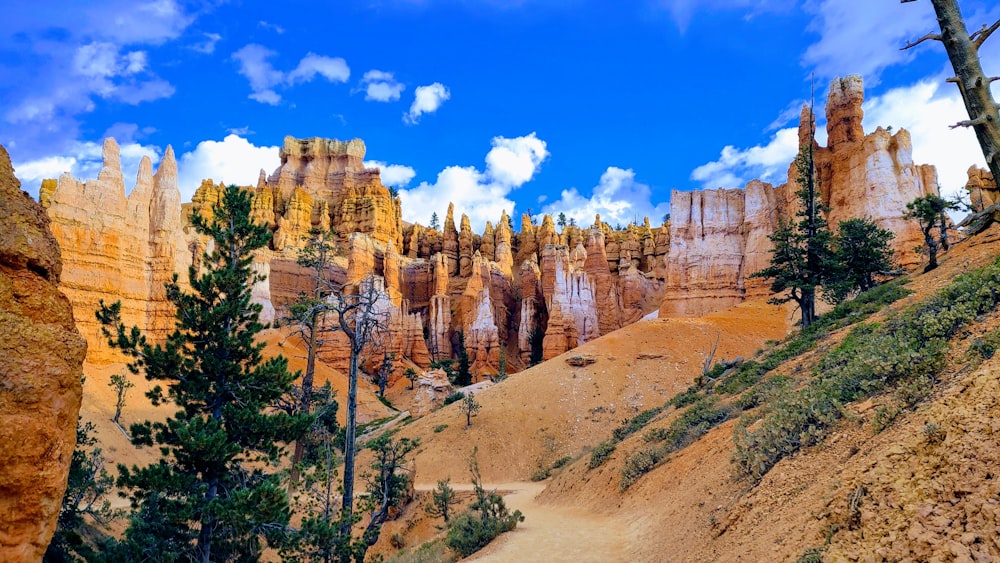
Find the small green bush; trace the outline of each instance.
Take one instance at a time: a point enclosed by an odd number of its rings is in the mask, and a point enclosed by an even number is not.
[[[888,428],[899,415],[902,411],[895,405],[882,405],[876,408],[874,417],[872,423],[873,431],[877,434]]]
[[[465,396],[463,392],[455,391],[445,397],[443,405],[447,405],[463,400]]]
[[[569,464],[573,460],[573,456],[565,456],[560,458],[553,463],[552,466],[553,469],[559,469]]]
[[[643,436],[644,441],[649,442],[662,442],[668,439],[669,433],[668,429],[664,428],[654,428],[647,431]]]
[[[453,563],[457,558],[448,550],[443,539],[438,539],[433,541],[425,543],[415,550],[404,550],[398,553],[394,554],[386,560],[386,563]]]
[[[676,408],[682,408],[698,400],[702,395],[705,388],[699,385],[693,385],[683,392],[676,395],[667,403]]]
[[[534,482],[542,481],[546,479],[551,476],[551,469],[547,467],[539,467],[530,475],[530,480]]]
[[[627,459],[621,473],[622,477],[619,487],[623,490],[629,487],[640,477],[660,464],[669,453],[676,451],[692,443],[715,426],[729,419],[732,411],[727,407],[716,407],[713,400],[705,398],[693,404],[674,420],[668,428],[651,429],[643,436],[646,442],[660,442],[660,444],[641,450]]]
[[[594,469],[600,466],[608,460],[616,448],[616,444],[610,441],[606,441],[597,445],[591,452],[591,456],[588,465],[588,469]]]
[[[488,518],[477,516],[473,511],[466,511],[456,517],[447,534],[446,545],[462,557],[468,557],[484,547],[501,534],[514,529],[518,522],[524,522],[524,517],[519,510],[509,514],[504,506],[502,516],[498,518]],[[500,505],[504,504],[501,498],[493,492],[492,496],[499,498]]]
[[[801,556],[796,561],[796,563],[822,563],[822,555],[826,548],[824,547],[813,547],[805,550]]]
[[[621,480],[619,486],[621,490],[625,490],[639,479],[641,476],[655,468],[659,463],[668,453],[661,447],[649,447],[639,451],[628,457],[621,471]]]
[[[946,431],[933,421],[930,421],[925,424],[923,430],[926,442],[929,444],[933,445],[941,443],[946,439]]]
[[[660,406],[645,410],[641,412],[634,417],[623,422],[623,424],[614,430],[612,436],[616,441],[620,441],[632,434],[645,427],[646,424],[663,411],[664,407]]]
[[[773,376],[754,386],[735,400],[733,404],[735,408],[741,411],[746,411],[768,403],[788,390],[791,386],[793,382],[793,378],[786,376]]]
[[[435,433],[439,433],[443,431],[448,428],[448,424],[441,424],[434,427],[433,430]]]

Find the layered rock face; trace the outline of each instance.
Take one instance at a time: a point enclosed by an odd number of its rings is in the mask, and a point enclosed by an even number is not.
[[[968,180],[965,188],[969,193],[969,199],[974,212],[982,211],[1000,201],[1000,192],[991,172],[987,170],[973,166],[968,169]]]
[[[836,228],[840,221],[855,217],[871,219],[882,228],[892,231],[896,235],[891,244],[902,267],[912,267],[921,261],[914,249],[922,243],[923,238],[917,225],[902,218],[906,203],[924,195],[938,193],[936,169],[930,165],[913,164],[911,139],[908,131],[901,129],[892,134],[881,127],[865,136],[862,127],[864,93],[861,78],[855,75],[831,82],[826,112],[827,116],[828,147],[817,147],[814,155],[823,202],[830,208],[827,218],[832,228]]]
[[[82,366],[88,343],[75,328],[72,304],[57,288],[63,271],[58,243],[49,230],[49,221],[42,207],[21,191],[5,149],[0,145],[0,259],[0,427],[0,561],[15,563],[40,561],[55,530],[76,438],[76,424],[82,396]]]
[[[659,314],[666,316],[698,316],[733,305],[747,298],[767,295],[767,281],[749,277],[769,264],[772,245],[769,239],[780,219],[793,220],[796,208],[797,170],[792,162],[786,184],[776,187],[754,180],[743,189],[726,189],[672,193],[670,226],[663,302]],[[814,118],[806,105],[802,110],[799,127],[800,147],[812,144],[821,199],[830,209],[827,219],[834,230],[840,221],[855,217],[872,219],[880,226],[896,234],[891,244],[901,267],[912,267],[921,259],[913,250],[923,240],[918,226],[902,218],[906,203],[926,194],[937,193],[936,171],[933,166],[913,164],[910,135],[904,129],[892,134],[880,127],[865,136],[862,125],[863,84],[859,76],[833,80],[826,107],[828,146],[822,148],[814,141]]]
[[[380,181],[379,171],[365,169],[363,163],[366,147],[361,138],[345,142],[318,138],[302,139],[286,137],[280,153],[281,165],[268,179],[257,186],[258,193],[269,190],[278,231],[287,234],[282,236],[281,245],[301,246],[301,239],[295,241],[295,234],[309,231],[312,226],[336,225],[344,243],[353,232],[368,233],[373,239],[383,244],[391,242],[398,248],[403,247],[401,213],[399,202]],[[295,204],[291,205],[297,190],[310,197],[307,202],[301,194]]]
[[[109,362],[120,358],[106,344],[94,315],[101,299],[108,303],[122,301],[122,319],[128,325],[136,325],[145,330],[154,340],[164,338],[173,324],[173,310],[165,295],[164,282],[169,281],[174,272],[186,272],[192,256],[182,228],[180,193],[177,187],[177,169],[173,151],[169,146],[154,176],[148,156],[142,159],[134,187],[127,196],[121,169],[119,145],[110,137],[104,144],[104,165],[97,179],[81,182],[66,174],[60,177],[54,191],[45,198],[53,234],[63,251],[64,274],[60,285],[73,305],[78,327],[89,343],[88,361]]]

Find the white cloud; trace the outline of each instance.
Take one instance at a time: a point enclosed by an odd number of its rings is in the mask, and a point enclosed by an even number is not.
[[[277,24],[270,23],[266,21],[262,20],[258,22],[258,26],[264,29],[268,29],[280,35],[285,33],[285,28]]]
[[[651,187],[646,184],[636,181],[634,170],[608,167],[601,177],[597,186],[593,188],[590,198],[584,196],[575,188],[563,190],[560,199],[550,203],[542,209],[542,213],[556,215],[563,213],[581,226],[592,225],[597,214],[601,215],[602,220],[612,225],[634,223],[641,224],[644,217],[648,217],[653,225],[659,225],[664,215],[669,212],[669,202],[652,202],[653,193]]]
[[[486,156],[486,174],[498,182],[506,185],[519,186],[525,183],[531,179],[541,164],[549,155],[545,142],[533,133],[529,135],[511,139],[498,137],[493,140],[493,148]]]
[[[258,44],[249,44],[232,54],[232,58],[239,63],[239,73],[248,79],[252,91],[248,98],[265,104],[276,105],[280,103],[282,97],[274,90],[280,86],[289,86],[310,81],[318,75],[332,82],[346,82],[351,72],[345,60],[341,58],[335,58],[309,53],[301,59],[296,68],[287,73],[275,69],[270,60],[277,53]]]
[[[189,201],[202,180],[210,178],[216,183],[221,181],[230,184],[256,186],[260,170],[264,170],[269,174],[280,165],[279,146],[255,146],[246,139],[231,133],[221,141],[206,140],[199,143],[195,149],[180,156],[178,164],[178,184],[182,197],[182,201]]]
[[[405,85],[396,80],[393,73],[377,70],[370,70],[363,75],[362,82],[366,93],[365,99],[371,101],[387,102],[396,101],[400,99],[402,91],[405,89]]]
[[[742,187],[746,182],[755,178],[774,183],[783,183],[786,178],[785,174],[789,164],[794,158],[798,149],[798,137],[797,126],[777,130],[766,145],[759,145],[744,149],[739,149],[731,145],[724,147],[718,160],[707,163],[696,168],[691,174],[691,179],[700,182],[704,188],[733,187]]]
[[[472,167],[450,166],[439,173],[435,183],[424,182],[414,188],[400,190],[404,219],[411,222],[428,223],[433,212],[443,219],[449,202],[455,204],[456,222],[463,212],[469,216],[473,229],[480,232],[484,229],[486,221],[497,222],[504,210],[513,216],[515,203],[507,197],[510,192],[531,180],[538,171],[542,162],[548,155],[544,142],[532,134],[515,138],[495,137],[492,141],[493,148],[487,153],[485,172]]]
[[[175,87],[158,77],[145,48],[178,39],[203,10],[170,0],[109,0],[98,2],[49,0],[42,7],[28,0],[12,0],[0,30],[0,44],[22,46],[14,63],[6,66],[0,92],[5,107],[0,113],[0,141],[9,144],[16,139],[18,158],[26,162],[77,152],[80,142],[80,115],[97,110],[103,100],[135,105],[172,96]]]
[[[905,128],[911,133],[914,162],[918,164],[932,164],[937,167],[939,184],[943,195],[947,197],[964,192],[963,188],[967,180],[967,169],[974,164],[981,167],[986,167],[985,159],[973,131],[968,128],[949,129],[949,126],[969,118],[956,86],[934,79],[926,79],[914,84],[893,89],[864,103],[866,128],[868,133],[876,126],[891,126],[895,129]]]
[[[416,175],[416,171],[411,167],[403,165],[394,164],[390,164],[380,161],[363,161],[364,168],[376,168],[380,169],[380,175],[383,185],[398,187],[406,186]]]
[[[795,0],[655,0],[651,3],[657,8],[669,12],[675,23],[682,32],[686,30],[696,11],[745,10],[747,20],[763,13],[788,10],[795,6]]]
[[[814,10],[814,18],[808,29],[819,34],[821,38],[806,50],[802,57],[803,63],[815,69],[820,77],[829,78],[851,74],[861,74],[869,86],[877,84],[881,71],[887,67],[911,60],[916,52],[912,50],[899,50],[909,40],[913,40],[936,28],[933,10],[928,3],[901,5],[897,2],[873,2],[866,0],[823,0],[816,4],[807,4],[807,8]]]
[[[279,104],[281,97],[271,88],[282,83],[285,78],[283,73],[273,68],[268,59],[277,54],[261,45],[249,44],[232,54],[232,58],[240,64],[239,73],[248,79],[252,92],[249,97],[257,101],[274,105]]]
[[[57,179],[65,172],[70,172],[75,178],[83,180],[96,178],[103,164],[103,145],[92,142],[76,142],[63,154],[46,156],[32,160],[14,163],[16,175],[22,182],[22,189],[37,197],[42,179]],[[122,169],[127,191],[131,191],[138,173],[139,163],[143,156],[150,156],[155,168],[161,156],[159,147],[131,142],[120,143]]]
[[[217,44],[222,38],[221,34],[213,33],[202,33],[204,40],[191,46],[191,49],[197,52],[205,54],[210,54],[214,53]]]
[[[417,124],[422,114],[436,112],[444,102],[450,98],[451,94],[447,87],[440,83],[436,82],[426,86],[418,86],[415,90],[415,95],[414,100],[409,110],[403,117],[404,122],[408,124]]]
[[[319,55],[310,52],[301,60],[296,68],[287,75],[287,83],[292,84],[308,82],[318,75],[323,77],[332,82],[345,82],[349,79],[350,71],[346,61],[342,58],[336,58]]]

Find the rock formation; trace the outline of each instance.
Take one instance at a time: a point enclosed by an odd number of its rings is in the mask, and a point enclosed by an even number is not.
[[[397,354],[396,374],[406,365],[428,366],[434,360],[457,357],[458,332],[462,332],[476,375],[496,374],[504,357],[509,372],[518,371],[540,355],[552,357],[658,310],[665,315],[699,315],[767,294],[768,282],[749,277],[770,262],[771,236],[780,219],[794,216],[796,172],[790,165],[789,181],[780,187],[753,180],[745,188],[673,193],[670,221],[654,228],[648,220],[613,229],[598,216],[590,229],[568,224],[558,231],[550,215],[537,224],[523,214],[516,234],[506,211],[478,235],[464,214],[456,224],[455,207],[449,204],[441,230],[401,223],[400,199],[382,185],[378,169],[364,169],[364,142],[285,138],[280,167],[269,175],[262,171],[254,191],[252,218],[275,232],[271,246],[255,255],[255,270],[270,277],[254,288],[254,299],[264,307],[265,318],[279,318],[300,293],[311,291],[307,272],[294,261],[308,234],[315,229],[337,231],[335,255],[327,274],[336,285],[349,289],[376,277],[390,334],[385,349]],[[154,177],[148,162],[142,165],[134,191],[126,197],[115,142],[107,141],[104,168],[96,181],[78,182],[67,175],[42,190],[57,239],[66,247],[66,288],[96,360],[112,360],[92,317],[98,300],[122,299],[125,321],[146,329],[155,339],[164,335],[171,312],[161,285],[175,271],[184,279],[188,263],[196,265],[208,242],[194,235],[185,220],[195,211],[209,217],[222,189],[207,179],[180,212],[176,197],[176,166],[169,150]],[[865,137],[861,123],[863,92],[857,77],[834,81],[827,106],[829,147],[815,145],[812,113],[805,107],[799,129],[800,144],[813,144],[822,199],[830,205],[829,221],[867,216],[896,233],[895,245],[903,265],[913,264],[919,229],[900,218],[905,203],[935,188],[934,168],[912,164],[909,134],[878,129]],[[331,337],[325,356],[335,363],[345,361],[343,337]]]
[[[994,205],[1000,201],[1000,191],[991,173],[987,170],[979,168],[975,166],[971,166],[968,170],[968,180],[965,188],[969,193],[969,199],[973,211],[978,212]]]
[[[840,221],[855,217],[870,218],[881,227],[897,234],[891,244],[902,267],[912,267],[921,261],[914,248],[922,244],[923,237],[915,223],[901,218],[907,203],[918,197],[938,192],[936,169],[930,165],[914,165],[912,158],[912,145],[909,132],[904,129],[891,133],[879,126],[872,134],[864,135],[862,127],[863,83],[858,75],[832,81],[826,108],[827,117],[828,147],[818,147],[814,154],[822,200],[830,209],[827,219],[833,229]]]
[[[306,204],[300,195],[293,220],[299,229],[326,224],[336,225],[344,243],[355,232],[366,233],[380,243],[392,242],[398,249],[403,247],[400,203],[381,182],[378,169],[365,169],[363,161],[366,150],[364,142],[358,138],[345,142],[318,138],[300,139],[286,136],[280,153],[281,165],[258,190],[271,190],[275,213],[285,217],[297,189],[310,196],[310,209],[303,208]],[[302,246],[293,240],[283,239],[279,242]],[[307,214],[310,225],[304,224]]]
[[[549,359],[601,335],[598,319],[594,285],[585,271],[573,266],[567,247],[561,245],[547,244],[543,249],[541,264],[541,279],[542,293],[549,313],[548,326],[543,343],[543,359]]]
[[[769,264],[771,247],[769,237],[777,226],[779,218],[794,220],[797,173],[794,163],[789,168],[788,183],[776,187],[754,180],[743,189],[725,189],[672,193],[664,294],[660,314],[666,316],[699,316],[737,303],[749,297],[767,295],[767,280],[750,279],[750,275]],[[893,134],[880,127],[865,136],[862,125],[863,84],[859,76],[833,80],[826,107],[828,146],[823,148],[814,142],[814,119],[807,105],[802,110],[799,127],[800,147],[812,144],[821,199],[830,209],[827,219],[834,230],[840,221],[854,217],[869,218],[896,234],[891,244],[901,267],[911,267],[920,261],[913,249],[920,244],[922,236],[917,225],[902,218],[907,202],[938,190],[934,166],[913,164],[910,134],[902,129]],[[660,242],[653,241],[654,260]]]
[[[0,272],[0,444],[0,561],[15,563],[40,561],[54,533],[76,440],[76,428],[82,393],[81,377],[87,342],[75,328],[71,302],[57,289],[63,270],[59,246],[49,229],[49,220],[42,207],[21,190],[5,148],[0,146]]]
[[[122,301],[122,318],[126,325],[138,325],[154,339],[163,339],[173,324],[173,311],[162,286],[176,272],[186,272],[192,258],[183,230],[176,163],[172,149],[168,147],[154,176],[149,158],[142,159],[135,185],[127,196],[121,170],[119,145],[110,137],[104,144],[104,164],[97,179],[79,182],[66,173],[60,177],[56,188],[47,198],[47,210],[54,236],[61,246],[64,269],[61,286],[72,304],[78,327],[89,343],[88,361],[105,362],[120,358],[107,345],[94,315],[100,300],[110,303],[118,300]],[[206,197],[219,197],[215,194],[202,193]]]

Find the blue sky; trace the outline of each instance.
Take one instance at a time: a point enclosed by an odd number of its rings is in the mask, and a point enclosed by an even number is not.
[[[866,131],[883,124],[912,130],[915,161],[936,164],[946,194],[963,185],[967,166],[984,162],[971,131],[946,128],[965,116],[942,49],[936,42],[901,52],[899,46],[935,28],[929,1],[900,4],[895,0],[433,0],[356,0],[351,2],[124,0],[89,2],[11,0],[0,39],[0,135],[28,192],[36,195],[41,179],[69,171],[78,177],[96,177],[103,137],[112,134],[122,145],[127,177],[132,178],[143,153],[157,160],[169,143],[179,155],[180,188],[186,201],[204,176],[242,184],[255,182],[260,168],[273,172],[284,135],[365,139],[370,162],[383,168],[383,180],[401,188],[405,219],[426,224],[432,212],[443,213],[450,199],[479,228],[502,211],[564,212],[588,225],[597,211],[613,225],[648,215],[657,223],[668,209],[670,190],[740,186],[754,177],[781,183],[795,150],[794,126],[814,73],[819,115],[831,77],[861,73],[867,83]],[[1000,18],[1000,6],[986,0],[960,2],[972,29]],[[1000,38],[982,49],[987,74],[1000,74]]]

